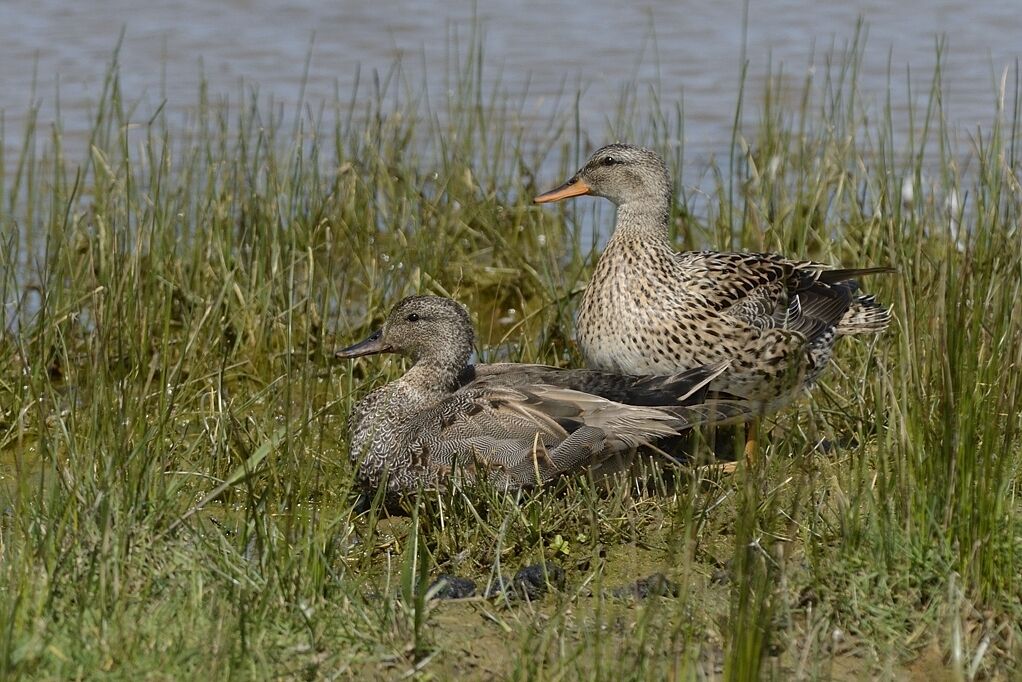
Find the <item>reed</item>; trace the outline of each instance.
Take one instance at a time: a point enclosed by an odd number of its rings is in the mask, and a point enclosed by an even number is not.
[[[577,131],[570,91],[549,121],[524,120],[523,96],[489,85],[480,35],[452,48],[446,98],[432,100],[399,65],[316,110],[269,103],[248,92],[230,104],[203,89],[186,125],[159,113],[142,121],[119,86],[116,57],[103,87],[84,157],[70,156],[60,133],[29,125],[19,154],[0,163],[0,322],[0,670],[5,677],[224,677],[453,676],[638,678],[903,676],[915,662],[945,666],[960,677],[1019,675],[1022,572],[1019,486],[1022,340],[1018,84],[1015,72],[991,92],[991,123],[960,144],[944,122],[939,67],[907,141],[897,138],[890,106],[864,99],[855,79],[865,40],[859,35],[791,99],[778,69],[759,93],[747,85],[739,93],[729,165],[681,169],[676,222],[679,246],[769,249],[829,262],[895,265],[899,274],[868,285],[896,310],[893,328],[873,344],[842,342],[835,367],[809,399],[773,419],[763,468],[728,478],[658,468],[609,488],[583,478],[514,498],[485,489],[426,495],[402,517],[375,500],[359,504],[347,456],[345,417],[354,399],[401,372],[399,361],[329,362],[331,349],[362,337],[403,294],[432,292],[457,297],[477,316],[481,357],[578,365],[571,334],[575,296],[588,277],[609,212],[581,201],[559,212],[530,206],[536,188],[564,175],[605,131]],[[485,598],[444,604],[427,599],[426,587],[441,571],[466,575],[482,587],[535,561],[563,566],[567,585],[537,603]],[[679,167],[683,109],[663,88],[652,111],[627,91],[612,122],[613,135],[659,148]],[[678,585],[678,596],[631,599],[610,591],[659,570]]]

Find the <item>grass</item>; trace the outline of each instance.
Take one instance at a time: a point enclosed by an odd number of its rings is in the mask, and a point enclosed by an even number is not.
[[[48,135],[30,125],[19,157],[0,162],[0,290],[5,304],[0,349],[0,669],[4,677],[61,678],[373,677],[638,678],[1016,677],[1022,652],[1022,505],[1019,501],[1022,326],[1018,86],[1013,81],[991,95],[990,124],[960,144],[944,124],[939,67],[907,140],[898,139],[889,106],[861,98],[856,72],[864,47],[859,37],[805,88],[793,109],[780,95],[781,73],[742,103],[729,168],[709,167],[696,191],[681,180],[676,224],[678,246],[763,248],[834,263],[895,265],[899,275],[869,280],[868,287],[894,306],[896,323],[877,343],[843,342],[835,366],[810,399],[772,419],[764,466],[727,479],[660,471],[607,488],[581,477],[532,495],[508,497],[483,489],[422,498],[403,515],[358,506],[347,458],[345,416],[354,399],[401,372],[399,362],[330,363],[330,350],[362,336],[400,296],[415,292],[447,293],[467,303],[477,317],[482,357],[576,365],[582,361],[571,340],[573,307],[595,261],[590,225],[607,223],[609,207],[577,202],[559,211],[530,206],[531,195],[561,181],[604,132],[575,130],[570,94],[550,121],[524,125],[521,99],[484,88],[482,42],[475,37],[451,58],[449,98],[437,107],[396,68],[346,99],[290,119],[254,96],[232,106],[202,91],[189,123],[172,126],[163,112],[140,122],[112,67],[101,96],[86,158],[67,158],[59,128]],[[536,602],[428,600],[425,589],[440,572],[464,574],[483,586],[536,561],[556,563],[568,573],[565,587]],[[680,164],[681,106],[660,98],[648,117],[624,99],[611,135],[655,146]],[[633,600],[607,592],[660,570],[679,586],[679,596]]]

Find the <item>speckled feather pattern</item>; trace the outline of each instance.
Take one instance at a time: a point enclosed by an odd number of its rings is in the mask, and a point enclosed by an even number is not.
[[[577,318],[577,339],[590,367],[629,374],[668,374],[715,362],[730,361],[730,368],[711,383],[711,389],[757,403],[761,412],[779,409],[815,380],[829,362],[835,339],[846,334],[875,334],[887,328],[891,313],[871,296],[858,294],[857,276],[886,268],[838,270],[810,261],[797,261],[766,253],[675,252],[666,235],[671,203],[671,182],[662,159],[653,151],[617,144],[601,148],[565,186],[583,183],[590,194],[606,197],[618,205],[615,230],[582,297]]]
[[[509,489],[542,484],[562,475],[597,465],[604,459],[700,424],[745,420],[750,407],[740,400],[705,401],[708,384],[726,365],[703,367],[676,376],[638,377],[588,370],[564,370],[538,365],[466,365],[472,346],[472,328],[463,307],[447,298],[413,297],[398,304],[379,333],[337,355],[350,358],[365,353],[351,351],[371,342],[380,347],[369,352],[397,352],[412,356],[414,364],[401,378],[370,393],[356,404],[349,417],[350,456],[362,484],[372,490],[383,484],[391,494],[485,479],[500,488]]]

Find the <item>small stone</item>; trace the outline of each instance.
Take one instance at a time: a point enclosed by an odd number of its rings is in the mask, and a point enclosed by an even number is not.
[[[712,573],[710,577],[711,584],[726,584],[732,581],[732,563],[730,559],[722,565],[716,568]]]
[[[495,598],[504,594],[506,588],[511,588],[511,581],[504,576],[498,576],[496,581],[490,584],[485,592],[484,596],[489,599]]]
[[[513,587],[519,594],[531,600],[540,598],[545,595],[549,587],[560,590],[565,586],[565,575],[563,569],[549,562],[545,567],[540,564],[527,565],[517,572],[512,581]]]
[[[817,604],[819,600],[817,593],[810,587],[806,587],[801,591],[797,605],[798,608],[806,608]]]
[[[550,587],[561,590],[565,583],[565,575],[563,569],[553,563],[547,563],[545,567],[541,564],[528,565],[519,570],[510,581],[502,577],[487,591],[486,596],[490,598],[504,594],[509,598],[524,598],[532,601],[542,598]]]
[[[457,599],[461,599],[474,596],[476,591],[476,586],[473,580],[448,574],[442,574],[428,587],[428,592],[432,594],[432,598],[440,600]]]
[[[611,593],[614,597],[644,599],[650,596],[677,597],[679,593],[679,587],[663,574],[658,572],[638,580],[633,584],[613,589]]]

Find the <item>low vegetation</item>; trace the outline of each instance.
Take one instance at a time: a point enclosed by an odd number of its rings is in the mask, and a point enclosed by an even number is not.
[[[804,95],[789,106],[779,77],[741,96],[730,158],[701,164],[684,159],[682,110],[664,88],[652,112],[629,100],[604,130],[577,131],[569,103],[547,120],[523,120],[520,98],[483,87],[484,60],[476,43],[451,67],[449,96],[436,109],[396,71],[345,100],[291,117],[258,101],[231,107],[203,93],[186,124],[161,113],[140,121],[111,67],[84,158],[69,158],[60,131],[28,129],[20,155],[0,162],[0,630],[0,672],[4,677],[201,679],[282,677],[713,678],[1015,677],[1022,674],[1022,503],[1019,499],[1022,332],[1022,263],[1019,92],[1014,74],[991,93],[990,125],[958,138],[944,125],[939,68],[924,106],[911,112],[911,136],[897,136],[891,109],[860,94],[855,74],[863,46],[835,55],[830,69],[806,81]],[[870,279],[869,289],[893,305],[895,322],[875,343],[842,342],[832,371],[808,399],[768,421],[763,465],[734,475],[657,465],[611,483],[580,478],[514,498],[484,489],[426,495],[396,510],[357,495],[347,457],[345,416],[356,398],[402,371],[399,360],[333,363],[330,351],[363,337],[401,295],[448,294],[466,303],[478,321],[480,357],[579,366],[571,316],[611,218],[605,202],[581,201],[554,209],[530,205],[532,195],[563,180],[587,151],[615,137],[659,148],[678,171],[677,246],[773,250],[836,264],[896,266],[898,275]],[[478,593],[529,563],[564,569],[564,585],[535,600],[500,596],[434,601],[428,586],[442,573],[474,579]],[[678,589],[642,598],[619,589],[660,572]]]

